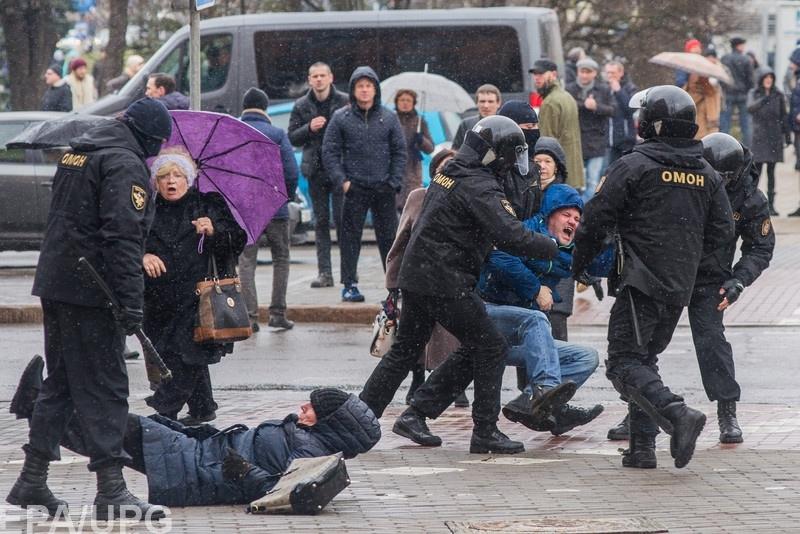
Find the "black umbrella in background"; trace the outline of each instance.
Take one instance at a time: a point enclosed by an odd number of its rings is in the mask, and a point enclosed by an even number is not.
[[[62,118],[45,121],[30,125],[6,144],[6,149],[42,149],[68,146],[71,139],[79,136],[91,128],[109,121],[115,120],[115,118],[81,114],[71,114]]]

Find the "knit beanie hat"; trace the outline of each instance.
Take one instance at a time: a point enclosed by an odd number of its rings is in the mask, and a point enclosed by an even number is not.
[[[310,400],[316,414],[318,420],[325,419],[337,410],[349,397],[348,392],[333,388],[322,388],[311,391]]]
[[[70,64],[69,65],[70,71],[73,71],[81,67],[86,67],[87,65],[86,61],[84,59],[80,58],[75,58],[77,59],[72,60]]]
[[[249,109],[254,108],[262,110],[266,110],[269,105],[269,99],[267,94],[263,91],[255,87],[251,87],[245,92],[242,103],[242,109]]]
[[[60,64],[56,63],[52,63],[52,64],[48,66],[47,70],[49,70],[56,74],[61,78],[62,76],[62,68]]]
[[[539,122],[536,112],[527,102],[519,100],[510,100],[503,104],[496,114],[507,117],[511,119],[518,124],[534,123],[534,124]]]

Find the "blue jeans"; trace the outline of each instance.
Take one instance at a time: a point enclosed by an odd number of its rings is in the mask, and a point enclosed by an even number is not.
[[[599,183],[601,175],[604,169],[606,160],[606,156],[597,156],[599,157],[588,158],[584,158],[585,189],[582,196],[584,201],[587,201],[592,198]]]
[[[530,391],[533,385],[545,387],[553,387],[567,380],[574,381],[579,388],[598,367],[599,359],[597,351],[591,348],[573,343],[554,340],[551,333],[549,320],[541,311],[511,306],[486,303],[486,310],[492,322],[511,347],[504,358],[507,366],[525,367],[528,380],[526,391]]]
[[[734,101],[726,100],[725,107],[720,114],[720,131],[724,133],[729,133],[733,123],[733,117],[734,109],[738,110],[742,138],[741,142],[749,147],[751,139],[750,122],[750,117],[745,100],[739,101]]]

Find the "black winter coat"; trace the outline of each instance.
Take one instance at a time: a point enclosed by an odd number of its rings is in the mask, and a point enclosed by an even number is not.
[[[301,167],[301,172],[308,178],[315,177],[323,170],[322,153],[322,145],[325,132],[335,111],[349,104],[349,98],[347,94],[337,90],[332,85],[328,99],[323,102],[317,101],[312,90],[296,101],[291,113],[288,128],[289,140],[293,146],[303,148]],[[325,117],[326,123],[318,132],[312,132],[309,127],[311,120],[319,115]]]
[[[466,118],[461,121],[453,138],[451,146],[452,150],[458,150],[463,143],[466,133],[472,129],[481,119],[480,115],[475,115]]]
[[[430,183],[419,217],[413,228],[400,270],[399,287],[419,294],[449,298],[462,298],[474,290],[482,266],[493,246],[516,255],[550,259],[557,254],[556,242],[546,237],[529,232],[517,218],[514,209],[506,198],[499,178],[480,161],[482,157],[472,147],[472,141],[483,143],[476,134],[470,132],[458,153]]]
[[[221,195],[217,193],[202,193],[191,187],[184,197],[171,203],[157,196],[155,217],[146,241],[146,252],[158,256],[166,265],[166,273],[157,278],[145,277],[145,300],[144,330],[160,353],[180,354],[184,362],[190,365],[216,364],[224,354],[232,352],[232,344],[198,344],[193,341],[193,331],[197,317],[198,297],[195,293],[196,283],[209,276],[209,257],[213,250],[221,277],[233,275],[233,267],[246,242],[246,233],[237,224]],[[204,239],[202,253],[198,253],[199,236],[191,222],[199,217],[210,217],[215,235]]]
[[[70,141],[72,150],[62,156],[53,180],[52,196],[45,235],[36,271],[32,294],[42,298],[83,306],[106,308],[109,300],[88,274],[78,268],[78,258],[86,257],[110,287],[122,307],[142,310],[144,285],[142,266],[145,236],[152,217],[154,204],[151,200],[150,176],[144,160],[144,153],[127,125],[119,121],[109,121]]]
[[[576,101],[579,112],[582,154],[584,159],[605,156],[609,141],[609,119],[616,114],[616,104],[609,87],[606,83],[596,80],[594,86],[588,93],[594,96],[597,106],[595,110],[590,110],[585,107],[585,99],[581,97],[581,89],[577,82],[567,85],[565,89]]]
[[[43,111],[60,111],[65,112],[72,111],[72,95],[71,90],[68,84],[63,82],[59,85],[55,85],[47,88],[42,98],[40,109]]]
[[[721,58],[721,62],[730,72],[734,82],[734,86],[725,85],[725,97],[727,102],[745,102],[748,93],[754,84],[754,76],[753,65],[749,57],[735,50],[730,53],[726,54]]]
[[[768,96],[760,85],[764,77],[770,74],[774,75],[771,69],[760,69],[759,86],[748,93],[747,106],[748,110],[752,116],[753,127],[752,142],[750,146],[754,161],[758,163],[769,162],[783,162],[783,156],[784,142],[789,131],[789,125],[787,118],[786,99],[782,92],[773,87]]]
[[[701,262],[695,286],[713,285],[720,286],[727,280],[735,277],[746,287],[752,284],[769,265],[772,257],[775,244],[775,236],[770,217],[767,199],[757,186],[760,168],[755,166],[751,157],[747,153],[748,171],[742,177],[729,183],[725,189],[731,204],[736,235],[730,241],[710,254],[706,255]],[[742,240],[741,247],[741,256],[737,264],[733,264],[737,244],[740,236]]]
[[[733,218],[729,201],[718,174],[703,158],[702,142],[696,140],[665,138],[648,139],[609,167],[605,180],[585,207],[582,222],[576,234],[572,268],[574,274],[584,271],[601,250],[608,234],[616,230],[621,239],[624,254],[618,256],[618,263],[609,280],[615,295],[626,286],[634,287],[655,300],[672,306],[685,306],[689,304],[700,261],[704,254],[728,245],[734,238]]]
[[[371,189],[389,189],[399,193],[402,185],[407,154],[405,137],[398,119],[394,113],[382,105],[379,81],[374,71],[368,67],[360,67],[355,69],[350,79],[350,106],[341,108],[335,112],[326,130],[323,142],[323,158],[324,166],[333,184],[340,186],[347,180],[360,187]],[[371,79],[376,86],[376,93],[373,106],[365,111],[358,106],[353,95],[355,84],[358,80],[365,77]]]
[[[155,415],[150,418],[139,417],[143,433],[143,449],[150,502],[167,506],[180,506],[246,504],[263,496],[272,488],[294,459],[324,456],[342,452],[346,458],[352,458],[371,449],[380,440],[380,425],[370,409],[353,394],[334,413],[310,427],[297,425],[297,415],[292,414],[282,420],[267,421],[252,429],[239,424],[219,432],[208,424],[201,427],[188,428],[175,421]],[[222,465],[228,446],[254,466],[241,481],[234,482],[223,480]]]

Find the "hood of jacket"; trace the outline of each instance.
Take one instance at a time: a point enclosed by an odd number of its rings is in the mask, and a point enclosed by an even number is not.
[[[132,131],[126,124],[121,121],[112,119],[91,129],[70,141],[70,146],[76,150],[83,152],[88,152],[110,148],[124,148],[132,151],[143,160],[145,155]]]
[[[680,138],[662,137],[656,137],[645,141],[633,148],[633,152],[637,152],[663,165],[694,169],[699,169],[705,167],[705,161],[703,157],[703,146],[700,140]]]
[[[546,219],[555,211],[562,208],[571,207],[576,207],[582,214],[584,207],[584,203],[579,193],[571,186],[564,184],[551,184],[544,192],[541,205],[540,214]]]
[[[556,178],[556,182],[564,182],[567,178],[567,159],[563,148],[555,137],[541,136],[534,147],[534,156],[537,154],[546,154],[553,158],[557,165]]]
[[[375,84],[376,90],[375,96],[372,107],[369,109],[375,109],[376,107],[381,105],[381,94],[380,81],[378,76],[372,68],[368,66],[358,66],[353,72],[349,81],[349,99],[353,110],[358,109],[358,106],[354,96],[355,85],[358,80],[365,77],[371,80]]]
[[[369,451],[379,440],[381,436],[380,424],[370,408],[354,394],[350,394],[348,398],[337,410],[308,429],[309,434],[325,445],[325,447],[334,452],[342,452],[346,458],[351,458],[359,454]]]
[[[757,69],[755,76],[756,80],[756,89],[762,89],[762,83],[764,78],[769,75],[772,75],[775,80],[775,74],[773,69],[767,66],[764,66]],[[773,90],[775,87],[773,84]]]

